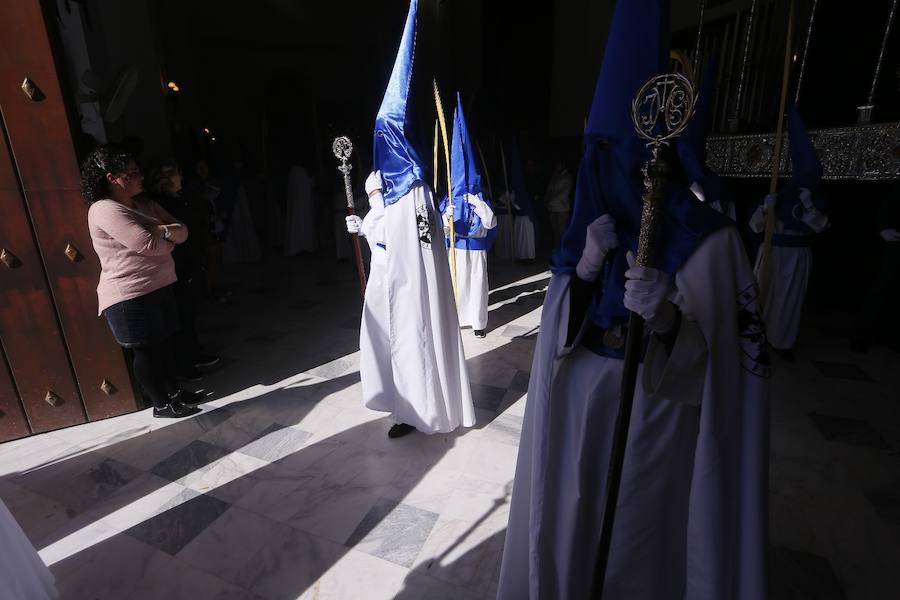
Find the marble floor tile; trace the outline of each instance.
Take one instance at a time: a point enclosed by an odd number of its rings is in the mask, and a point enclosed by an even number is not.
[[[865,421],[815,413],[809,413],[810,418],[826,440],[837,441],[853,445],[877,449],[889,449],[888,445],[880,434]]]
[[[198,438],[201,441],[232,451],[238,450],[260,436],[266,429],[272,425],[272,421],[249,414],[239,407],[232,407],[233,417],[220,425],[208,431]]]
[[[515,338],[526,337],[532,335],[536,332],[536,328],[534,327],[512,324],[504,327],[500,335],[509,338]]]
[[[466,470],[480,478],[503,484],[510,482],[514,476],[518,450],[516,446],[487,439],[479,440],[478,450],[470,457]]]
[[[523,421],[523,417],[513,414],[504,413],[499,415],[490,422],[484,429],[484,439],[495,441],[511,445],[517,448],[520,440]]]
[[[121,534],[121,532],[102,521],[93,521],[70,532],[52,543],[46,545],[40,544],[35,546],[39,551],[39,555],[46,565],[51,566],[77,555],[95,546],[101,545],[110,539]]]
[[[487,596],[446,582],[413,569],[404,579],[403,586],[391,599],[396,600],[418,600],[422,599],[435,600],[488,600]],[[495,593],[490,600],[496,597]]]
[[[514,390],[527,391],[530,377],[530,372],[528,371],[517,370],[508,387],[509,389]]]
[[[0,444],[0,477],[26,474],[35,469],[40,469],[56,462],[61,462],[85,453],[84,450],[66,441],[53,437],[49,434],[34,436]]]
[[[438,520],[418,556],[413,571],[481,595],[485,594],[488,590],[499,578],[499,570],[505,537],[505,529],[495,530],[476,522],[442,518]]]
[[[43,496],[12,483],[5,479],[0,479],[0,497],[27,536],[36,547],[40,547],[40,542],[55,531],[63,527],[70,519],[66,507],[60,502]]]
[[[231,490],[231,484],[239,485],[240,481],[270,466],[269,462],[237,452],[233,452],[215,461],[209,465],[201,468],[180,479],[179,483],[198,492],[208,494],[225,501],[229,500],[226,489]]]
[[[318,478],[306,480],[297,488],[283,498],[282,504],[296,512],[285,521],[294,527],[335,543],[343,544],[355,530],[362,520],[379,501],[379,498],[371,493],[368,488],[349,485],[338,485],[330,483],[324,479]]]
[[[237,507],[231,507],[176,554],[178,559],[224,580],[234,582],[239,571],[268,543],[284,530],[285,525]]]
[[[286,527],[270,538],[245,566],[236,573],[234,581],[240,586],[253,592],[269,600],[277,600],[299,598],[309,590],[313,590],[320,579],[330,569],[346,554],[347,550],[339,545],[290,527]]]
[[[811,361],[823,376],[831,378],[860,381],[873,381],[867,372],[856,364],[841,362],[836,362],[817,360]]]
[[[125,533],[147,544],[172,555],[176,554],[201,533],[230,507],[227,503],[207,495],[197,493],[192,490],[187,490],[170,502],[171,507],[151,518],[129,529]]]
[[[803,551],[781,547],[774,547],[770,551],[771,575],[770,587],[773,600],[846,600],[846,596],[829,562],[825,558]]]
[[[372,508],[346,542],[346,546],[406,567],[411,567],[438,518],[437,514],[410,506],[383,499]]]
[[[505,388],[482,384],[475,383],[471,383],[472,396],[475,407],[485,410],[493,412],[497,411],[506,392]]]
[[[879,516],[884,522],[887,527],[891,529],[897,541],[900,542],[900,482],[894,482],[892,485],[884,486],[867,494],[866,496]]]
[[[72,517],[86,510],[96,503],[111,495],[142,474],[141,470],[95,453],[86,453],[12,479],[15,483],[57,501],[65,506],[68,515]]]
[[[147,578],[151,559],[157,550],[128,536],[119,534],[56,563],[50,567],[56,579],[56,585],[61,599],[97,599],[130,598],[134,597],[134,589],[141,581],[147,585],[158,585],[157,580]]]
[[[156,465],[204,434],[204,431],[195,419],[182,419],[160,428],[154,429],[143,434],[118,443],[101,447],[95,452],[146,471],[151,469]]]
[[[273,423],[247,444],[239,448],[238,452],[269,462],[275,462],[300,450],[312,434],[302,430],[291,427]]]
[[[351,598],[357,598],[369,600],[392,600],[404,589],[404,580],[408,573],[407,569],[384,560],[349,549],[319,580],[301,596],[299,600],[343,600]],[[419,596],[423,599],[431,597]]]
[[[151,471],[155,475],[176,482],[211,465],[216,461],[228,455],[229,451],[209,443],[196,440],[176,452],[155,466]]]

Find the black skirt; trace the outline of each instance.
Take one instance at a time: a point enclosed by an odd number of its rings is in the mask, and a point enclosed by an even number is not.
[[[147,294],[114,304],[103,311],[115,339],[122,347],[129,348],[154,345],[163,342],[173,335],[179,327],[179,317],[173,284]]]

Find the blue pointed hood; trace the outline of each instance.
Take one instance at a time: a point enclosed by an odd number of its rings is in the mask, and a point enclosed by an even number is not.
[[[425,181],[425,169],[414,144],[413,128],[410,107],[410,94],[416,49],[417,13],[417,0],[411,0],[409,10],[397,55],[386,91],[376,118],[374,139],[373,162],[376,170],[380,170],[382,175],[384,200],[386,205],[392,204],[407,193],[417,182]]]
[[[639,236],[643,193],[643,178],[640,169],[650,157],[650,152],[634,130],[631,116],[632,100],[644,83],[654,76],[668,71],[670,6],[668,0],[620,0],[616,5],[584,139],[584,153],[578,174],[573,212],[569,227],[551,261],[553,273],[573,274],[584,249],[588,224],[607,213],[615,220],[620,247],[609,254],[602,274],[596,285],[590,315],[593,322],[604,329],[626,322],[629,313],[623,303],[627,250],[636,251]],[[654,267],[672,275],[679,269],[707,235],[728,224],[728,219],[709,207],[700,204],[686,185],[672,184],[664,202]],[[610,353],[621,357],[621,350]]]
[[[454,114],[453,134],[451,144],[451,176],[452,192],[455,202],[461,201],[465,194],[482,195],[482,180],[480,175],[473,145],[467,126],[460,94],[457,92],[457,103]]]
[[[668,0],[628,0],[617,3],[609,32],[585,133],[586,138],[601,138],[611,143],[620,160],[632,167],[642,165],[647,154],[644,143],[635,133],[631,117],[632,100],[643,84],[651,77],[668,71],[669,49],[669,18],[670,8]]]
[[[792,175],[791,182],[797,188],[805,188],[812,190],[819,184],[823,175],[823,168],[805,126],[795,104],[790,107],[788,120],[789,143]]]
[[[469,133],[460,94],[457,92],[457,102],[454,114],[454,121],[450,153],[451,163],[450,169],[454,215],[455,244],[458,249],[469,250],[486,250],[491,247],[496,236],[496,228],[490,229],[486,237],[480,238],[471,237],[482,229],[482,220],[475,212],[471,204],[465,201],[465,196],[469,194],[477,196],[490,205],[489,199],[484,197],[481,176],[476,158],[474,145]],[[448,202],[445,196],[438,207],[442,214],[447,211]]]

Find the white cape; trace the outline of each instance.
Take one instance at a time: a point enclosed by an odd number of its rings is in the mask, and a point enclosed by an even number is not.
[[[256,230],[250,209],[246,190],[242,184],[238,189],[233,209],[229,228],[223,248],[223,261],[227,264],[254,262],[260,259],[261,255]]]
[[[292,256],[302,252],[314,251],[318,246],[317,242],[315,222],[315,208],[313,184],[313,179],[302,166],[293,166],[289,173],[286,200],[286,215],[284,249],[284,256]]]
[[[529,217],[525,216],[516,216],[514,221],[515,235],[514,248],[515,254],[515,258],[519,260],[535,259],[535,234],[534,225]]]
[[[784,350],[790,349],[795,345],[798,335],[801,317],[811,270],[812,253],[809,247],[780,246],[773,244],[769,262],[769,280],[763,307],[768,340],[773,348]],[[801,210],[800,218],[815,233],[820,233],[830,226],[829,218],[814,207]],[[751,230],[761,234],[765,227],[765,214],[760,206],[752,215],[749,224]],[[811,235],[785,229],[783,223],[777,219],[775,233],[784,236],[806,236]],[[762,254],[760,247],[754,270],[758,281]]]
[[[784,350],[791,349],[795,344],[798,336],[802,312],[811,271],[812,255],[809,247],[782,247],[773,245],[771,249],[769,281],[764,305],[764,314],[768,339],[773,348]],[[762,252],[757,257],[755,272],[759,271]]]
[[[373,207],[372,211],[383,210],[385,249],[370,239],[372,249],[371,270],[367,286],[361,326],[360,365],[364,402],[368,408],[392,413],[394,421],[410,424],[423,433],[445,433],[462,426],[469,427],[475,424],[475,415],[447,261],[447,253],[429,187],[418,185],[395,203],[383,209]]]
[[[709,236],[676,275],[677,302],[685,316],[670,357],[660,343],[652,338],[638,381],[603,597],[613,600],[762,600],[766,599],[768,371],[765,342],[751,269],[737,232],[728,227]],[[554,275],[547,294],[529,388],[498,593],[499,600],[590,598],[602,512],[603,496],[623,361],[596,355],[577,342],[566,348],[570,275]]]
[[[0,560],[0,597],[18,600],[45,600],[57,597],[53,575],[38,555],[33,546],[3,502],[0,499],[0,548],[2,548],[2,560]]]
[[[488,315],[488,303],[489,287],[487,269],[487,250],[467,250],[456,248],[456,273],[457,303],[460,326],[470,326],[475,330],[483,330],[487,327]]]

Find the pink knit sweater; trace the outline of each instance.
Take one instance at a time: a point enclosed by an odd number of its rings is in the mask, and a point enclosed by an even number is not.
[[[88,223],[93,245],[101,264],[101,273],[97,291],[100,314],[111,305],[144,295],[174,283],[177,279],[171,254],[176,242],[181,243],[187,236],[186,228],[168,241],[153,229],[154,225],[178,223],[175,219],[154,201],[147,199],[135,199],[135,205],[133,209],[113,200],[100,200],[91,205],[88,214]]]

